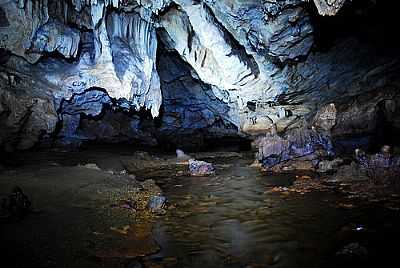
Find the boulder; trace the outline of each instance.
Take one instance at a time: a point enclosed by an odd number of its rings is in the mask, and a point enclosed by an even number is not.
[[[357,161],[361,166],[367,170],[368,176],[374,184],[393,184],[398,185],[399,183],[398,177],[400,176],[400,156],[393,156],[390,152],[390,147],[386,145],[382,147],[381,152],[375,154],[369,155],[360,149],[356,149],[355,153]]]
[[[305,169],[313,169],[317,165],[319,160],[322,160],[329,155],[333,155],[333,147],[330,140],[330,137],[324,134],[318,132],[313,128],[301,127],[299,128],[293,129],[281,136],[276,133],[267,134],[267,135],[259,139],[255,145],[258,147],[258,159],[266,169],[271,169],[276,166],[291,161],[289,165],[294,167],[298,164],[292,164],[297,161],[299,166],[308,167]],[[299,163],[304,160],[312,162],[304,164],[305,163]]]
[[[212,164],[204,161],[200,161],[191,159],[189,161],[189,171],[191,176],[207,176],[215,174],[215,170]]]

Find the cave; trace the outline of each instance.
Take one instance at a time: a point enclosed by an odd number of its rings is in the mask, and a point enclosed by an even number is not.
[[[0,0],[0,250],[4,256],[1,261],[4,267],[286,267],[385,267],[396,262],[400,203],[400,53],[397,16],[399,4],[394,1],[372,0],[279,0],[273,1],[203,0]]]

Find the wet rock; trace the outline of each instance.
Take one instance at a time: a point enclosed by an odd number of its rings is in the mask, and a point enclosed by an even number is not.
[[[301,169],[313,169],[318,163],[318,161],[329,155],[333,155],[333,148],[329,136],[318,132],[313,128],[309,129],[305,127],[301,127],[289,131],[283,136],[273,133],[259,139],[256,144],[258,148],[258,153],[257,157],[266,169],[271,169],[276,166],[280,166],[276,169],[281,169],[280,167],[285,165],[286,163],[295,169],[297,165]]]
[[[269,169],[266,169],[266,171],[270,170],[277,173],[295,171],[315,171],[315,163],[312,162],[314,161],[307,160],[297,159],[295,160],[289,160],[279,164],[275,165]]]
[[[165,214],[167,206],[167,198],[163,194],[161,189],[155,182],[154,180],[149,179],[142,182],[136,181],[131,175],[125,174],[114,175],[114,178],[118,178],[118,181],[122,181],[127,184],[118,191],[110,192],[110,207],[113,209],[120,209],[131,214],[133,213],[136,217],[140,217],[144,219],[150,218],[154,215],[151,213],[160,214]]]
[[[167,199],[165,196],[154,196],[150,198],[147,205],[148,209],[152,212],[160,212],[165,208]]]
[[[324,160],[319,162],[317,171],[321,173],[333,172],[337,170],[337,169],[343,162],[344,161],[340,158],[336,158],[336,159],[330,161],[328,160]]]
[[[200,161],[191,159],[189,161],[189,170],[191,175],[194,176],[206,176],[213,175],[215,172],[215,170],[212,164],[204,161]]]

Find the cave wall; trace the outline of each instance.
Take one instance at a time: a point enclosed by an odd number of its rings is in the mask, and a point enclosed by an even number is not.
[[[349,105],[366,94],[371,97],[363,100],[359,107],[371,107],[371,118],[375,118],[380,110],[376,107],[387,94],[397,90],[399,82],[400,55],[395,45],[390,53],[381,49],[378,41],[364,39],[392,25],[394,21],[386,21],[382,1],[304,0],[274,1],[212,1],[166,0],[148,1],[120,0],[20,0],[0,2],[0,125],[4,126],[0,136],[0,143],[6,150],[30,148],[36,144],[53,139],[66,142],[88,140],[115,142],[119,140],[154,144],[167,140],[173,142],[196,133],[196,139],[241,135],[258,135],[272,131],[282,132],[307,122],[311,125],[316,114],[330,102],[337,107],[336,126],[332,131],[334,138],[374,132],[372,127],[364,127],[365,131],[349,131],[348,125],[365,119],[365,115],[349,116]],[[359,31],[376,17],[373,27]]]

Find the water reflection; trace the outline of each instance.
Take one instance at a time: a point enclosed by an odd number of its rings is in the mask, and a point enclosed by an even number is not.
[[[290,196],[285,198],[278,194],[266,191],[272,186],[279,185],[288,185],[295,176],[269,177],[262,176],[256,169],[249,167],[249,161],[238,159],[230,166],[217,167],[217,176],[202,178],[196,177],[181,177],[163,182],[163,187],[171,203],[177,207],[169,211],[166,217],[159,219],[153,232],[162,249],[158,256],[166,257],[173,256],[178,258],[177,267],[246,267],[246,265],[260,265],[254,267],[266,267],[272,265],[276,267],[301,267],[306,264],[309,268],[319,266],[322,257],[330,249],[320,245],[328,245],[340,217],[335,209],[329,207],[326,202],[322,202],[318,194],[311,194],[307,196]],[[326,193],[323,199],[336,198]]]

